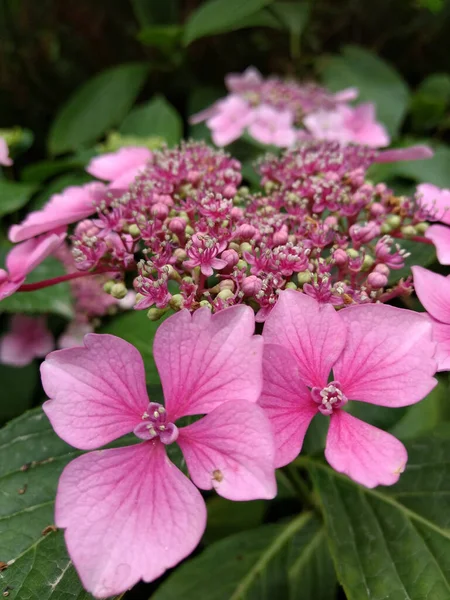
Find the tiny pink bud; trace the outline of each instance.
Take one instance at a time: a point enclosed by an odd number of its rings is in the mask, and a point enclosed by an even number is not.
[[[231,268],[235,266],[238,262],[239,260],[239,256],[237,252],[235,250],[231,249],[226,249],[228,250],[224,250],[220,256],[220,258],[226,262],[228,267]]]
[[[368,276],[367,281],[367,282],[372,288],[377,289],[382,288],[387,285],[388,281],[387,276],[381,273],[374,271]]]
[[[238,227],[233,237],[234,239],[247,240],[251,240],[255,235],[257,231],[255,227],[249,224],[243,224]]]
[[[229,184],[227,185],[226,185],[222,193],[225,198],[231,198],[235,196],[237,192],[237,188],[233,185]]]
[[[239,219],[243,218],[245,213],[244,212],[242,208],[236,206],[232,208],[230,212],[230,215],[232,218]]]
[[[174,205],[174,202],[171,196],[167,194],[162,194],[164,195],[159,195],[157,199],[158,203],[160,203],[164,204],[170,208],[171,207]]]
[[[389,276],[390,272],[390,270],[388,266],[386,264],[380,263],[375,266],[373,270],[375,272],[380,273],[386,276]]]
[[[92,237],[98,234],[99,228],[95,225],[94,225],[93,221],[89,219],[85,219],[77,224],[74,232],[76,236],[80,236],[87,235],[88,237]]]
[[[186,223],[183,218],[177,217],[173,217],[170,221],[168,225],[169,230],[174,233],[176,234],[180,234],[184,233],[186,227]]]
[[[242,290],[246,296],[254,296],[261,290],[262,286],[262,282],[259,278],[254,275],[251,275],[244,278],[242,282]]]
[[[187,175],[187,181],[192,184],[196,184],[199,181],[201,177],[201,173],[199,171],[195,170],[190,170]]]
[[[288,229],[286,227],[282,227],[280,230],[273,235],[273,244],[276,246],[283,245],[287,243],[289,235],[288,233]]]
[[[161,220],[165,219],[168,215],[169,211],[169,209],[167,205],[161,202],[158,202],[152,206],[151,211],[152,215]]]
[[[335,264],[341,267],[346,265],[348,260],[348,256],[344,249],[337,249],[333,254],[333,258],[335,262]]]
[[[375,217],[383,215],[386,211],[385,212],[385,207],[380,203],[373,203],[370,208],[370,212],[373,217]]]
[[[338,224],[338,220],[336,216],[331,215],[327,217],[326,217],[324,221],[325,224],[332,228]]]

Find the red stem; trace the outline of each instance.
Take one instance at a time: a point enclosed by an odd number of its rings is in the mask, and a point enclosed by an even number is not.
[[[398,239],[406,240],[410,240],[414,241],[431,245],[433,245],[433,242],[429,239],[425,237],[421,236],[411,236],[405,237],[401,234],[395,233],[391,233],[390,235],[395,238]]]
[[[50,279],[39,282],[27,284],[23,284],[17,291],[24,292],[29,292],[34,291],[48,287],[67,281],[84,277],[102,274],[107,273],[116,273],[119,271],[112,269],[104,268],[96,271],[82,272],[77,272],[64,275]]]

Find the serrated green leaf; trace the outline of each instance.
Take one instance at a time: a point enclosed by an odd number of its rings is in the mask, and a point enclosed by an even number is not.
[[[0,182],[0,217],[18,210],[27,204],[36,189],[36,186],[30,184],[13,182],[3,179]]]
[[[120,133],[123,135],[129,135],[142,137],[159,136],[166,140],[169,145],[174,145],[179,142],[182,136],[183,126],[181,118],[173,106],[162,96],[158,95],[146,104],[135,108],[125,119],[120,127]]]
[[[241,0],[210,0],[200,5],[190,16],[185,26],[184,35],[184,43],[186,46],[195,40],[205,36],[232,31],[240,27],[239,23],[247,17],[255,13],[272,2],[272,0],[247,0],[244,2]]]
[[[146,379],[148,384],[159,384],[160,380],[153,357],[153,342],[156,331],[162,320],[155,322],[149,320],[146,315],[146,311],[133,311],[124,314],[118,317],[102,328],[101,333],[108,333],[122,338],[134,345],[139,351],[143,357],[146,373]]]
[[[40,314],[49,313],[58,314],[69,319],[73,317],[73,313],[72,298],[69,284],[65,282],[46,288],[30,292],[17,292],[12,295],[0,301],[0,313],[4,312],[11,313],[35,313]],[[49,257],[39,265],[36,268],[26,279],[26,283],[33,283],[60,276],[65,273],[64,268],[60,262],[53,257]],[[0,249],[0,264],[4,264],[5,249]]]
[[[377,117],[387,128],[391,136],[397,135],[407,109],[409,101],[409,90],[401,75],[390,65],[386,63],[379,57],[367,50],[356,46],[345,46],[341,55],[331,57],[322,62],[321,70],[324,84],[333,91],[353,86],[359,89],[358,102],[366,102],[370,101],[375,103]]]
[[[324,533],[320,522],[309,513],[304,513],[286,524],[267,525],[254,530],[231,536],[211,545],[198,557],[190,560],[177,569],[158,589],[150,600],[178,600],[182,598],[194,598],[198,600],[266,600],[277,598],[286,600],[332,600],[335,596],[335,582],[332,565],[324,540]]]
[[[140,91],[145,81],[148,71],[148,65],[141,63],[130,63],[111,68],[90,79],[77,90],[59,112],[51,128],[48,141],[49,151],[53,154],[58,154],[79,149],[94,142],[109,129],[117,125],[127,114]]]
[[[395,486],[370,490],[359,486],[322,463],[306,457],[297,461],[307,467],[312,477],[317,495],[322,506],[330,548],[339,580],[344,587],[348,600],[405,600],[421,600],[425,599],[446,600],[450,597],[450,467],[450,424],[408,445],[409,461],[405,472]]]

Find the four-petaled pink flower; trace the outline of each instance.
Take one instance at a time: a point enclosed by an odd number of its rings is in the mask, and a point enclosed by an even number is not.
[[[301,449],[306,431],[312,418],[319,412],[330,416],[330,425],[326,443],[325,456],[332,467],[368,487],[394,484],[405,467],[407,456],[405,447],[393,436],[352,416],[344,409],[350,399],[390,407],[400,407],[416,403],[427,395],[437,383],[433,376],[436,370],[436,364],[434,359],[435,345],[431,337],[431,324],[428,318],[414,312],[385,305],[367,304],[350,307],[338,312],[332,306],[321,304],[306,295],[288,290],[281,292],[277,303],[266,320],[263,335],[265,341],[263,370],[264,382],[260,403],[271,420],[275,437],[276,453],[275,465],[280,468],[295,459]]]
[[[430,212],[433,219],[442,223],[445,225],[435,224],[431,225],[424,235],[433,242],[435,246],[438,259],[441,264],[450,265],[450,228],[448,227],[450,224],[450,189],[443,189],[428,183],[424,183],[417,186],[418,198],[420,205]]]
[[[248,102],[236,95],[230,95],[225,99],[218,102],[214,105],[214,113],[208,118],[207,123],[212,132],[212,138],[215,144],[219,146],[224,146],[234,141],[240,137],[253,118],[253,111]]]
[[[65,234],[54,234],[43,235],[26,241],[13,247],[6,256],[6,266],[7,270],[0,269],[0,301],[16,292],[25,281],[27,275],[46,258],[52,254],[64,241]]]
[[[253,111],[253,119],[248,129],[251,136],[263,144],[281,147],[289,147],[295,143],[297,136],[296,131],[294,128],[294,114],[289,110],[278,110],[268,105],[262,104]]]
[[[9,238],[11,242],[17,243],[41,234],[53,231],[67,225],[83,219],[95,213],[97,209],[97,205],[105,195],[106,188],[101,182],[94,182],[79,186],[68,187],[61,193],[53,195],[42,209],[30,213],[20,225],[13,225],[9,231]]]
[[[17,314],[12,317],[9,331],[0,338],[0,363],[19,367],[24,366],[30,363],[36,358],[40,358],[44,357],[53,350],[55,346],[52,334],[48,329],[44,317],[33,317]]]
[[[148,148],[136,146],[130,146],[121,148],[115,152],[101,155],[93,158],[87,166],[86,171],[97,178],[110,182],[110,188],[118,189],[127,188],[134,180],[139,173],[144,170],[147,163],[153,155]]]
[[[437,344],[436,360],[437,360],[439,371],[450,370],[450,276],[446,277],[428,270],[419,266],[412,267],[414,282],[414,287],[417,295],[420,301],[430,316],[433,328],[433,337]]]
[[[202,274],[208,277],[212,275],[215,269],[220,270],[226,267],[228,263],[224,260],[216,257],[226,248],[227,244],[225,241],[220,242],[216,239],[206,234],[199,233],[193,235],[190,241],[186,246],[186,252],[189,260],[183,262],[184,265],[189,268],[194,268],[200,266]]]
[[[86,589],[98,598],[119,594],[140,580],[151,581],[191,553],[199,542],[205,528],[206,506],[196,487],[206,490],[214,488],[222,496],[232,500],[246,500],[275,497],[276,491],[273,440],[269,421],[257,403],[262,383],[262,338],[254,335],[254,315],[250,307],[236,306],[213,315],[205,308],[191,315],[186,309],[165,320],[155,335],[153,353],[163,386],[165,405],[149,401],[146,390],[144,366],[138,351],[124,340],[108,335],[87,334],[84,347],[51,352],[41,367],[43,386],[50,399],[43,407],[57,433],[69,444],[85,450],[96,449],[132,431],[143,442],[127,447],[90,452],[72,461],[61,474],[56,501],[56,526],[64,528],[69,553]],[[192,482],[168,458],[165,447],[177,441],[181,448]],[[206,415],[185,427],[175,423],[182,416]]]

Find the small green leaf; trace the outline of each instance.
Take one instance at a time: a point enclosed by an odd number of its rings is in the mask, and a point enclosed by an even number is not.
[[[0,216],[6,215],[20,209],[27,204],[36,189],[36,185],[13,182],[3,179],[0,182]]]
[[[125,117],[143,86],[148,72],[148,65],[140,63],[130,63],[109,69],[92,78],[76,91],[58,113],[50,131],[48,143],[50,152],[54,154],[58,154],[79,149],[94,142],[109,129],[117,125]]]
[[[355,46],[346,46],[341,55],[330,57],[322,61],[321,70],[324,84],[334,92],[344,88],[352,86],[357,87],[359,91],[358,102],[375,102],[377,117],[387,128],[391,136],[397,135],[407,110],[409,99],[409,90],[401,75],[390,65],[386,63],[379,57],[365,49]]]
[[[326,547],[323,529],[318,520],[310,514],[304,513],[286,524],[267,525],[231,536],[211,545],[199,556],[188,561],[176,570],[158,589],[150,600],[178,600],[182,598],[194,598],[198,600],[237,600],[278,598],[286,600],[332,600],[335,596],[335,581],[332,564]]]
[[[73,317],[72,298],[69,283],[60,283],[54,286],[30,292],[17,292],[12,295],[0,301],[0,313],[4,312],[13,313],[49,313],[58,314],[69,319]],[[26,283],[34,283],[60,276],[65,273],[64,267],[56,258],[49,257],[39,265],[36,268],[26,279]],[[4,264],[4,256],[6,253],[3,248],[0,252],[0,264]]]
[[[151,101],[144,105],[135,108],[125,119],[120,127],[120,133],[123,135],[132,135],[142,137],[155,136],[159,136],[165,139],[169,145],[174,145],[178,143],[182,136],[183,125],[180,116],[171,104],[162,96],[155,96]]]
[[[200,5],[190,16],[185,26],[184,37],[184,43],[186,46],[196,39],[210,35],[232,31],[240,27],[239,23],[244,19],[257,12],[264,7],[271,3],[272,0],[246,0],[245,2],[241,0],[210,0]]]
[[[298,459],[299,464],[307,467],[313,479],[314,486],[322,508],[330,547],[339,580],[343,586],[348,600],[370,600],[386,598],[393,600],[421,600],[425,599],[446,600],[450,597],[450,514],[448,502],[450,491],[450,425],[446,425],[407,445],[409,461],[405,472],[395,486],[372,490],[361,487],[317,460],[305,457]]]
[[[147,384],[153,385],[160,383],[159,377],[153,357],[153,341],[157,330],[163,319],[156,322],[149,320],[146,315],[146,311],[131,311],[116,318],[103,328],[101,332],[115,335],[124,339],[135,346],[139,351],[143,357],[146,373]],[[171,312],[168,312],[164,318],[170,316]]]

